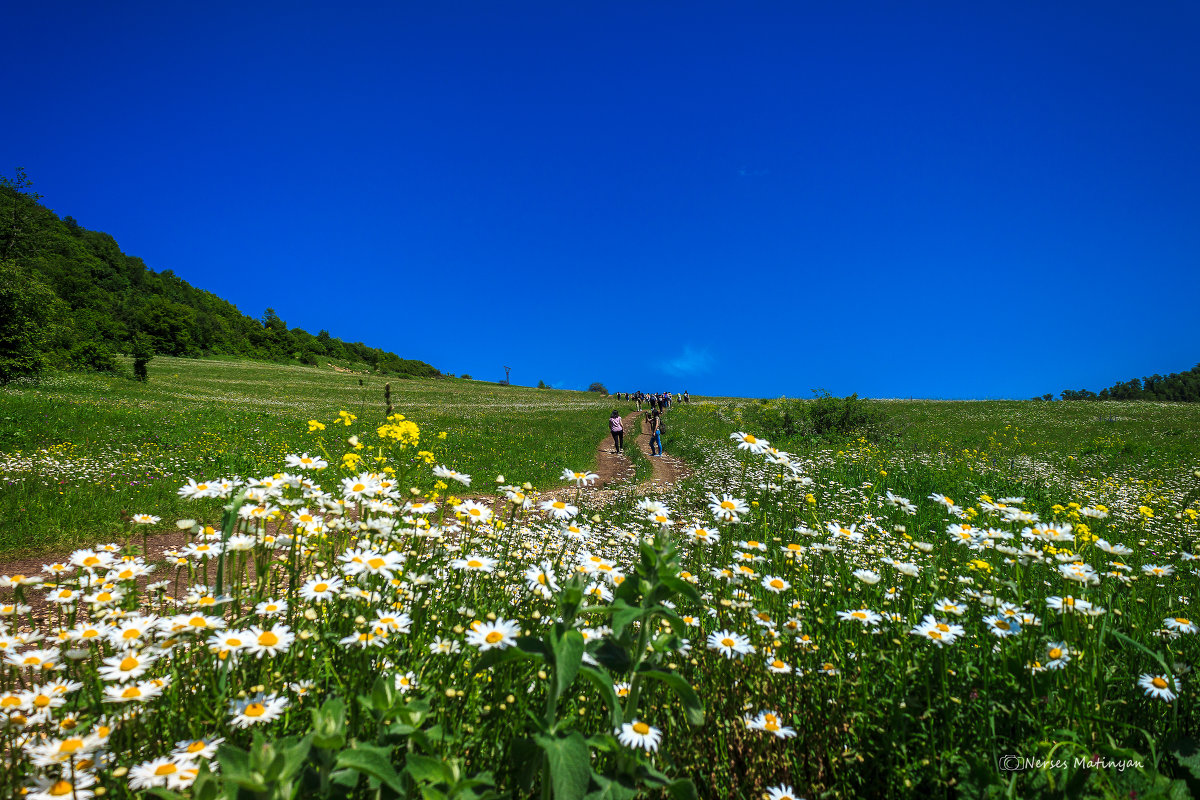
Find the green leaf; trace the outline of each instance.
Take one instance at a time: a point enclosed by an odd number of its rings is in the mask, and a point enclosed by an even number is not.
[[[696,788],[693,782],[690,778],[683,778],[673,781],[667,788],[668,792],[673,799],[677,800],[697,800],[697,795]]]
[[[261,774],[251,769],[249,752],[227,743],[219,745],[216,758],[221,767],[221,772],[225,778],[240,787],[255,792],[262,792],[267,790],[267,786]]]
[[[532,655],[518,647],[511,647],[503,649],[492,649],[483,653],[472,669],[472,675],[476,674],[498,664],[514,661],[520,661],[535,658],[541,658],[541,654]]]
[[[624,629],[631,623],[645,615],[648,612],[640,606],[633,606],[627,603],[622,599],[618,598],[611,605],[613,612],[612,622],[613,634],[619,636]]]
[[[445,765],[440,759],[418,754],[409,754],[406,759],[405,769],[417,782],[433,784],[452,782]]]
[[[578,630],[570,630],[559,636],[556,632],[552,632],[551,637],[555,663],[555,697],[561,697],[574,680],[581,666],[585,643],[583,636]]]
[[[346,703],[341,697],[334,697],[327,700],[318,708],[313,710],[313,715],[312,744],[320,749],[337,750],[345,745]]]
[[[672,572],[668,572],[664,570],[660,572],[660,581],[674,592],[684,597],[690,601],[696,603],[700,602],[700,594],[696,587],[682,579]]]
[[[630,669],[632,662],[627,651],[611,639],[606,637],[592,653],[598,662],[610,670],[617,673],[624,673]]]
[[[553,792],[554,800],[582,800],[587,790],[592,772],[590,762],[590,753],[583,735],[577,730],[566,736],[558,737],[541,734],[534,738],[537,743],[547,755]]]
[[[610,723],[614,729],[620,726],[622,719],[622,710],[611,677],[603,669],[584,665],[579,669],[579,675],[593,685],[601,695],[610,712]]]
[[[689,724],[696,726],[703,725],[705,718],[704,707],[695,691],[685,679],[677,673],[658,668],[647,667],[638,673],[644,676],[664,683],[672,689],[682,702]]]
[[[388,748],[365,744],[359,744],[356,748],[344,750],[338,754],[336,766],[350,769],[377,780],[399,794],[403,794],[403,785],[391,762],[391,750]]]

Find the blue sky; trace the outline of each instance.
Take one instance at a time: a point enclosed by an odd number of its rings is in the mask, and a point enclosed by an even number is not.
[[[496,380],[509,364],[514,382],[734,395],[807,397],[813,388],[878,397],[1016,398],[1187,369],[1200,360],[1200,147],[1200,7],[1189,1],[1139,3],[1090,1],[1000,3],[520,3],[469,2],[360,4],[252,3],[25,3],[5,14],[6,123],[0,126],[0,173],[24,166],[50,208],[115,237],[124,250],[258,314],[272,305],[289,324],[383,347],[451,372]]]

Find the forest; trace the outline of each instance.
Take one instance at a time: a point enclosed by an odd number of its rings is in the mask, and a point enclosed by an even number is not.
[[[429,364],[357,342],[345,342],[323,329],[315,335],[301,328],[290,328],[275,310],[268,307],[259,319],[245,314],[230,302],[189,284],[170,270],[150,270],[141,258],[123,253],[112,235],[83,227],[70,216],[61,217],[41,203],[23,169],[18,169],[14,177],[0,177],[0,383],[19,378],[36,378],[45,368],[117,370],[119,353],[147,358],[154,354],[188,357],[226,356],[311,365],[333,362],[394,376],[435,377],[441,373]]]
[[[1073,390],[1065,390],[1061,392],[1061,400],[1139,400],[1185,402],[1200,402],[1200,363],[1188,371],[1161,376],[1157,374],[1139,379],[1135,378],[1095,392],[1087,389]]]

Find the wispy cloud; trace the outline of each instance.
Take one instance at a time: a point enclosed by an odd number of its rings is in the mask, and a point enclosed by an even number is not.
[[[705,372],[710,368],[713,359],[710,353],[703,349],[695,348],[689,345],[685,345],[681,354],[661,363],[661,367],[666,373],[678,377],[693,375]]]
[[[743,178],[752,177],[761,177],[769,174],[769,170],[765,169],[754,169],[746,167],[742,167],[738,169],[738,175]]]

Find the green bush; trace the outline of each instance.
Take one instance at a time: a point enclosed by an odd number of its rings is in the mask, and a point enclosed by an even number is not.
[[[894,424],[883,410],[858,397],[856,393],[842,399],[822,390],[814,400],[808,401],[784,398],[773,400],[760,399],[742,408],[740,414],[744,427],[773,441],[786,442],[804,437],[817,438],[845,438],[861,436],[874,440],[886,438],[894,434]]]
[[[118,372],[118,362],[114,353],[106,346],[91,339],[77,344],[71,350],[68,358],[72,368],[100,372]]]
[[[40,277],[10,261],[0,261],[0,385],[20,378],[37,379],[45,367],[49,341],[57,329],[55,323],[65,313],[65,305]]]

